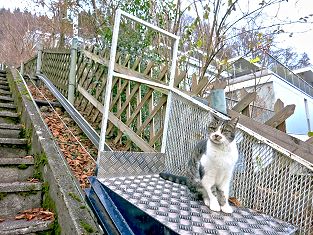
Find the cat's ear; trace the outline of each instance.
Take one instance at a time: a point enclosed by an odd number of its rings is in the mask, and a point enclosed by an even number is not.
[[[239,117],[234,117],[236,118],[232,118],[229,122],[233,127],[237,127],[236,126],[239,120]]]
[[[212,114],[212,118],[211,122],[219,122],[220,120],[220,119],[216,114]]]

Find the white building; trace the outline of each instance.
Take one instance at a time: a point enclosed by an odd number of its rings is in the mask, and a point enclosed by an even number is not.
[[[291,104],[295,104],[296,106],[294,114],[286,120],[286,132],[303,140],[308,139],[308,132],[313,131],[313,72],[311,68],[307,68],[299,70],[293,72],[277,61],[271,58],[267,69],[257,64],[250,63],[248,59],[242,58],[233,63],[231,74],[233,74],[229,80],[229,85],[226,89],[227,95],[230,101],[228,102],[230,106],[234,105],[233,99],[238,101],[242,96],[240,89],[245,88],[248,92],[257,91],[257,98],[254,105],[257,106],[252,112],[253,117],[264,122],[274,114],[274,105],[277,99],[279,99],[284,102],[285,106]]]

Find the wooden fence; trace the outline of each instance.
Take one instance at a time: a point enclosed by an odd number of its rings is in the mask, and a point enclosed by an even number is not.
[[[167,91],[162,89],[117,77],[114,77],[112,89],[109,113],[109,122],[106,135],[112,148],[122,150],[131,150],[151,152],[159,151],[161,147],[165,112],[167,101]],[[106,86],[106,79],[109,61],[108,51],[97,51],[93,48],[79,50],[76,69],[76,89],[74,105],[96,130],[99,132],[102,118],[103,96]],[[169,77],[169,66],[165,64],[163,65],[157,65],[150,61],[145,61],[140,58],[132,58],[130,55],[118,53],[116,60],[115,71],[121,73],[156,82],[167,85]],[[67,96],[68,86],[68,80],[70,68],[70,50],[44,50],[41,70],[65,96]],[[175,85],[178,88],[185,78],[186,80],[186,72],[176,70]],[[31,70],[35,70],[35,64],[28,63],[24,66],[28,68],[27,73]],[[196,87],[199,94],[205,86],[201,84]]]
[[[113,81],[109,112],[109,122],[106,134],[108,144],[114,149],[125,150],[130,150],[150,152],[159,151],[161,147],[165,112],[167,101],[167,91],[159,88],[137,82],[131,81],[118,77],[114,77]],[[99,132],[102,118],[103,96],[106,86],[106,79],[109,61],[109,52],[105,50],[102,51],[96,50],[96,46],[79,50],[76,66],[76,89],[74,105],[89,122],[93,126],[95,130]],[[114,70],[119,73],[163,84],[168,84],[169,74],[169,66],[166,64],[155,64],[151,61],[145,61],[138,57],[134,58],[127,54],[117,53],[115,66]],[[61,92],[65,96],[67,96],[70,67],[70,50],[53,50],[43,50],[43,56],[41,72],[46,75]],[[201,95],[208,86],[208,79],[204,79],[199,82],[195,76],[187,79],[187,73],[177,69],[174,84],[176,88],[180,87],[185,88],[186,80],[189,79],[192,81],[190,91],[183,90],[193,96]],[[294,112],[294,107],[284,107],[282,106],[273,113],[265,123],[269,125],[284,131],[284,121]],[[256,94],[252,93],[247,93],[245,97],[235,105],[232,109],[245,115],[250,117],[250,110],[251,102],[255,101]],[[25,64],[25,73],[29,74],[35,70],[36,62],[35,57]]]

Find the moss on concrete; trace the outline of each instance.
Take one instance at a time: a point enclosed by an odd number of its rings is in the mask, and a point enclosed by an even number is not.
[[[40,179],[38,180],[43,181],[42,171],[42,167],[46,165],[48,161],[47,158],[47,156],[43,153],[39,154],[36,154],[34,157],[35,162],[34,167],[34,168],[33,178]]]
[[[43,187],[43,193],[44,191],[42,207],[46,209],[48,209],[54,213],[54,217],[55,219],[52,228],[52,232],[51,234],[57,235],[61,234],[61,228],[58,222],[58,219],[55,202],[53,200],[49,194],[49,186],[48,182],[44,182]]]
[[[17,166],[17,168],[23,170],[28,168],[30,166],[25,164],[21,164]]]
[[[86,232],[91,233],[95,232],[95,229],[89,224],[83,221],[80,221],[80,225],[84,228]]]
[[[79,196],[71,192],[69,192],[68,195],[70,196],[75,200],[79,202],[82,202]]]
[[[7,195],[7,192],[0,192],[0,201],[4,199]]]

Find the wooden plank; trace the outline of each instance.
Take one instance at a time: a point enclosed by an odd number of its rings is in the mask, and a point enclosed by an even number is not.
[[[290,152],[295,154],[311,164],[311,167],[313,167],[313,146],[310,144],[304,142],[292,137],[287,134],[269,126],[256,121],[250,118],[240,114],[232,110],[228,110],[228,114],[232,117],[239,117],[239,123],[245,127],[251,130],[261,136],[265,138],[275,144],[275,145],[285,149]]]
[[[208,85],[208,79],[209,78],[205,77],[199,81],[198,84],[192,93],[196,95],[200,94],[203,89]]]
[[[155,122],[154,118],[153,118],[150,125],[150,135],[149,138],[150,136],[149,140],[150,138],[149,142],[150,141],[154,138],[155,132]],[[152,113],[154,106],[154,96],[152,93],[151,99],[149,101],[149,113]],[[139,124],[138,126],[140,126]]]
[[[232,109],[233,110],[239,112],[241,112],[250,105],[250,103],[254,101],[256,98],[256,92],[253,92],[249,93],[242,98]]]
[[[149,98],[150,98],[153,93],[153,91],[151,88],[142,99],[140,103],[138,104],[136,108],[133,112],[130,118],[126,121],[126,125],[129,126],[133,121],[138,114],[139,114],[139,118],[142,116],[140,115],[141,109]],[[118,139],[122,137],[122,135],[120,134],[115,138]],[[141,120],[140,121],[141,123]]]
[[[43,52],[47,54],[49,53],[50,54],[66,54],[70,55],[70,49],[44,49]]]
[[[140,149],[146,152],[156,152],[153,148],[135,133],[132,129],[127,126],[110,112],[109,113],[109,121],[113,123],[118,129],[124,133],[126,133],[130,140],[134,142]],[[101,113],[103,109],[103,105],[87,92],[84,88],[79,85],[78,86],[78,90],[86,99],[90,101],[90,103],[94,106],[95,106]]]
[[[132,70],[131,70],[116,63],[114,69],[115,72],[128,75],[131,76],[147,80],[150,80],[165,85],[165,83],[160,81],[156,79],[153,79],[146,75],[142,73]],[[93,60],[98,63],[108,66],[109,60],[105,59],[106,58],[101,58],[97,55],[96,55],[84,50],[85,55],[89,58]],[[148,67],[153,66],[153,63],[148,66],[147,67],[145,71],[150,71]]]
[[[275,113],[279,112],[280,111],[284,108],[284,103],[279,99],[278,98],[274,105],[274,109]],[[277,129],[281,131],[286,132],[286,122],[284,121],[276,127]]]
[[[163,132],[163,127],[160,128],[160,129],[155,135],[151,140],[150,138],[149,145],[152,146],[153,146],[160,137],[162,136]]]
[[[97,84],[97,83],[95,82],[99,80],[99,75],[98,75],[101,69],[100,70],[101,65],[97,64],[97,66],[93,76],[93,78],[91,78],[89,84],[87,88],[87,90],[95,91]],[[84,112],[86,110],[87,113],[89,113],[90,108],[88,100],[81,108],[81,111]],[[96,81],[94,80],[92,79],[95,78],[96,78]],[[94,93],[93,97],[95,95]]]
[[[182,72],[176,76],[175,75],[174,83],[174,87],[178,87],[181,81],[186,77],[187,73],[188,72],[184,71]]]
[[[109,113],[109,119],[117,128],[128,136],[130,140],[134,142],[142,151],[149,152],[156,152],[154,149],[141,138],[131,129],[127,126],[110,112]]]
[[[152,120],[157,113],[163,106],[167,101],[167,97],[165,97],[163,96],[160,100],[157,106],[153,109],[152,113],[150,113],[149,117],[145,120],[143,124],[140,126],[136,132],[136,134],[140,135],[140,134],[147,126]],[[130,142],[129,140],[126,144],[126,148],[129,148],[130,146]]]
[[[194,74],[192,76],[191,83],[192,81],[191,88],[191,92],[195,93],[193,92],[195,91],[197,86],[198,86],[197,76]]]
[[[136,133],[138,134],[145,129],[145,128],[150,122],[160,109],[165,104],[167,100],[167,97],[166,96],[162,96],[157,106],[155,106],[153,110],[150,114],[149,116],[144,122],[138,129]]]
[[[161,71],[159,75],[158,76],[157,80],[164,81],[166,80],[166,76],[168,71],[168,67],[169,66],[165,65],[161,68]]]
[[[275,113],[273,117],[266,121],[265,124],[275,128],[283,122],[294,113],[295,107],[295,105],[287,105],[287,106],[276,113]]]
[[[103,81],[101,81],[102,77],[103,77],[104,71],[104,69],[102,65],[101,64],[99,72],[96,76],[98,83],[100,80],[101,82],[101,86],[99,83],[97,85],[95,82],[95,86],[94,88],[96,89],[96,93],[95,93],[94,97],[98,100],[100,94],[99,90],[101,90],[103,86]],[[91,105],[89,109],[87,109],[87,116],[90,116],[92,112],[93,108],[94,109],[92,105]],[[95,109],[95,110],[99,111],[96,109]]]

